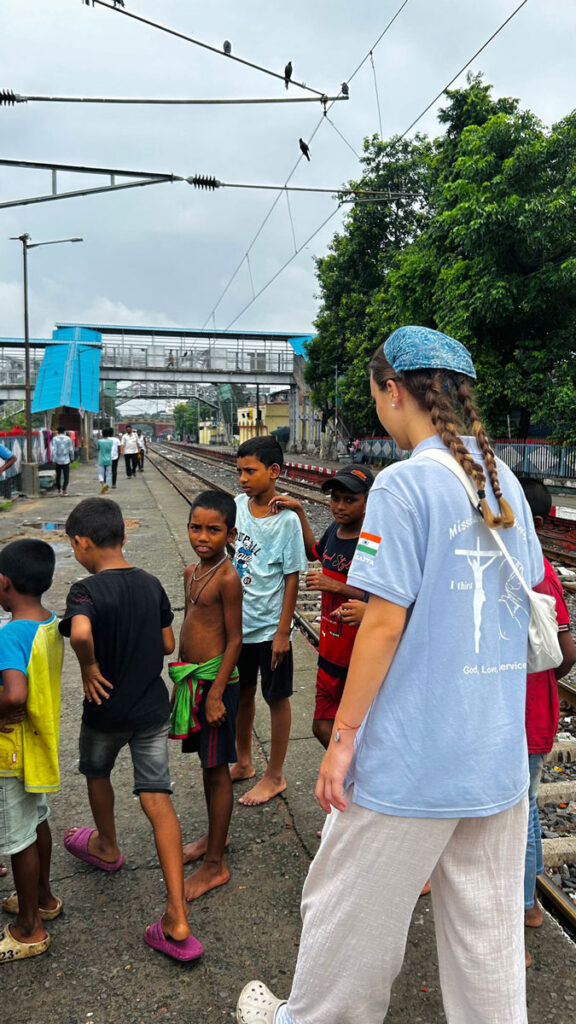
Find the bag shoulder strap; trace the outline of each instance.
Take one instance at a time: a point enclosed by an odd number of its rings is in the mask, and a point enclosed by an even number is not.
[[[528,586],[523,576],[518,569],[502,539],[499,531],[488,526],[483,519],[478,494],[466,472],[448,450],[434,449],[428,449],[418,454],[415,458],[427,458],[443,465],[448,469],[460,480],[474,509],[478,512],[485,526],[500,549],[504,557],[521,583],[526,593],[531,597],[533,592]]]

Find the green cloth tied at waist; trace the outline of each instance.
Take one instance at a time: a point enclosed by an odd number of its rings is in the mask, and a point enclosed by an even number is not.
[[[198,709],[203,690],[202,681],[214,681],[222,664],[223,655],[220,655],[202,664],[175,662],[169,664],[169,675],[175,687],[175,693],[170,722],[169,738],[184,739],[201,729],[198,719]],[[239,678],[237,668],[234,668],[228,683],[237,683]]]

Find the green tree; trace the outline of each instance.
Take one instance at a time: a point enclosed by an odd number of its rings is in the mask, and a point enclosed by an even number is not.
[[[453,334],[470,347],[479,371],[481,400],[494,433],[504,432],[508,413],[520,410],[519,434],[524,436],[532,419],[550,425],[567,440],[576,436],[575,406],[576,370],[572,354],[576,312],[576,113],[548,130],[513,98],[492,99],[490,86],[479,76],[469,78],[467,88],[447,93],[448,103],[438,116],[446,134],[426,145],[418,143],[425,156],[422,179],[429,191],[423,217],[395,249],[387,247],[377,288],[363,290],[364,307],[357,312],[362,330],[347,335],[344,350],[344,413],[352,412],[355,423],[370,426],[366,363],[377,345],[399,324],[422,323]],[[318,262],[323,302],[318,323],[319,331],[341,308],[334,282],[328,291],[321,276],[324,266]],[[354,294],[349,265],[338,260],[333,249],[330,274]],[[373,254],[363,253],[363,266],[378,260],[378,246],[367,229],[361,237]],[[366,206],[364,215],[376,222],[376,207]],[[352,235],[353,223],[347,225],[343,252]],[[313,387],[314,363],[308,369]],[[342,360],[342,349],[333,349]]]
[[[435,215],[414,245],[401,254],[388,279],[383,310],[395,309],[397,319],[410,323],[425,302],[424,320],[456,336],[470,347],[479,371],[481,400],[493,428],[500,433],[508,413],[520,409],[519,434],[525,436],[532,418],[550,424],[559,380],[574,382],[570,346],[576,320],[576,210],[575,206],[576,120],[575,114],[547,131],[529,111],[521,111],[516,100],[498,100],[489,114],[489,88],[475,77],[466,90],[448,94],[449,104],[439,117],[448,127],[447,135],[436,143],[437,155],[433,164],[432,193]],[[482,110],[481,123],[462,126],[462,110]],[[424,276],[427,287],[416,293]],[[460,132],[453,130],[453,115]]]
[[[173,413],[176,433],[184,436],[188,435],[198,437],[198,404],[195,400],[187,403],[182,403],[175,406]]]

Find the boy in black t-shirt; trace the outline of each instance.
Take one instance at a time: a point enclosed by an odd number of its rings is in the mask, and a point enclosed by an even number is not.
[[[308,590],[321,590],[321,621],[313,733],[327,749],[331,737],[333,724],[343,691],[357,630],[365,610],[364,593],[345,582],[355,552],[365,513],[368,493],[373,482],[373,476],[368,469],[350,465],[341,469],[322,485],[322,490],[330,493],[330,506],[334,520],[317,543],[299,500],[279,494],[275,500],[275,509],[289,508],[296,512],[301,523],[308,559],[318,559],[322,564],[322,572],[314,570],[307,573],[306,582]]]
[[[89,799],[96,828],[70,828],[63,843],[72,856],[104,871],[118,871],[124,862],[117,840],[114,816],[114,792],[109,778],[119,750],[128,743],[134,768],[134,791],[154,829],[154,838],[167,889],[166,913],[145,931],[144,940],[150,946],[178,960],[191,960],[201,955],[202,947],[190,932],[184,898],[180,826],[172,804],[168,759],[169,703],[168,692],[161,676],[164,656],[174,650],[171,607],[162,586],[153,575],[129,565],[124,558],[125,528],[120,506],[105,498],[88,498],[77,505],[68,518],[65,528],[77,561],[93,575],[71,586],[59,631],[70,640],[79,662],[85,695],[80,740],[80,772],[86,776]]]

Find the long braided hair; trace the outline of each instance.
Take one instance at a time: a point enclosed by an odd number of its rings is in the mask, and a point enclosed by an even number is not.
[[[514,515],[509,503],[502,497],[495,458],[473,397],[471,379],[463,374],[441,369],[425,369],[396,372],[388,362],[381,345],[370,362],[369,369],[375,384],[383,391],[388,380],[394,380],[400,383],[430,417],[432,424],[446,447],[472,480],[477,491],[483,517],[489,527],[510,528],[514,523]],[[477,440],[499,508],[499,516],[493,513],[485,497],[486,474],[482,465],[475,460],[466,447],[460,435],[464,432],[463,420],[469,423],[473,435]],[[462,419],[456,410],[456,401],[464,414]]]

